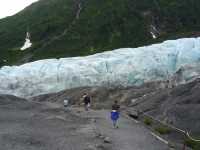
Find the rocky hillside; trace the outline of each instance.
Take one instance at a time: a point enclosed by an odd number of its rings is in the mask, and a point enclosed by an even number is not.
[[[33,4],[17,14],[0,20],[0,66],[4,65],[20,63],[47,58],[53,58],[73,56],[86,55],[108,50],[124,47],[135,47],[168,39],[172,39],[180,37],[199,36],[200,22],[199,13],[200,15],[200,0],[144,0],[108,0],[53,0],[41,0]],[[27,30],[30,34],[30,38],[33,46],[25,51],[20,51],[20,49],[23,45]]]
[[[200,83],[200,79],[198,79],[194,80],[194,81],[184,85],[180,85],[174,88],[172,88],[161,90],[158,91],[147,95],[139,99],[138,101],[134,102],[132,106],[137,109],[150,115],[169,124],[171,124],[182,129],[186,131],[186,130],[190,132],[194,135],[200,135],[199,125],[200,114],[199,116],[197,112],[200,110],[200,100],[199,95]]]
[[[46,101],[63,103],[63,99],[69,99],[71,104],[81,104],[81,97],[84,92],[88,92],[92,98],[92,107],[97,109],[108,108],[110,109],[112,104],[114,100],[119,100],[124,106],[128,106],[137,110],[142,113],[147,113],[155,118],[184,130],[188,130],[193,135],[200,135],[200,129],[199,131],[200,121],[199,123],[200,115],[197,113],[200,109],[200,102],[199,95],[200,83],[200,79],[197,79],[189,83],[172,88],[167,82],[156,82],[144,84],[144,85],[139,87],[117,88],[96,87],[90,88],[77,88],[63,91],[58,93],[43,95],[31,98],[31,99],[35,101],[46,102]]]

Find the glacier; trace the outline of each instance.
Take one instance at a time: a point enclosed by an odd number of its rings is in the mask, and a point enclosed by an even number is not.
[[[159,44],[153,44],[153,45],[136,48],[124,48],[83,57],[78,57],[55,59],[51,59],[41,60],[17,66],[5,66],[0,69],[0,94],[9,94],[21,97],[30,97],[48,93],[57,92],[63,90],[77,87],[94,86],[127,86],[140,85],[146,82],[165,80],[172,76],[181,70],[183,80],[186,81],[198,76],[200,72],[199,66],[200,62],[200,38],[182,38],[184,39],[173,40],[169,40]]]

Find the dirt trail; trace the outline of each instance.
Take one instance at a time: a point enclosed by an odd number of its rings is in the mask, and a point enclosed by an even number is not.
[[[93,134],[99,135],[97,134],[105,136],[103,137],[107,137],[111,140],[110,147],[114,150],[169,150],[170,148],[164,143],[155,138],[148,129],[147,129],[141,124],[136,122],[124,114],[121,115],[119,122],[119,128],[115,130],[112,126],[112,123],[110,119],[110,114],[108,110],[95,110],[85,111],[83,108],[77,107],[74,108],[69,108],[68,113],[73,113],[71,114],[77,115],[81,118],[86,118],[90,120],[89,124],[84,126],[81,130],[86,132],[91,131],[96,133]],[[55,103],[44,103],[48,106],[52,108],[58,108],[63,106]]]
[[[151,134],[149,130],[144,127],[140,124],[135,122],[129,118],[128,119],[125,115],[121,116],[119,123],[119,127],[118,129],[114,129],[110,120],[109,111],[105,110],[97,111],[91,110],[88,112],[82,112],[81,111],[82,117],[87,117],[92,119],[95,120],[93,124],[94,125],[96,129],[95,130],[99,133],[105,137],[109,137],[111,139],[111,143],[114,150],[169,150],[168,146],[162,142],[158,140],[153,136]]]

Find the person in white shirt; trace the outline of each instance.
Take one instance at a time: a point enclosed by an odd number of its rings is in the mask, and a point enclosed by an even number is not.
[[[65,110],[67,110],[68,104],[69,106],[69,101],[66,99],[63,101]]]

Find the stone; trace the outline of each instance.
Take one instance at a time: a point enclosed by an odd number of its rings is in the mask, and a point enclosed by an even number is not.
[[[104,143],[111,143],[111,139],[109,137],[105,137],[104,139]]]
[[[127,111],[127,114],[131,117],[135,119],[138,119],[139,118],[139,114],[137,110],[133,108],[129,108]]]

